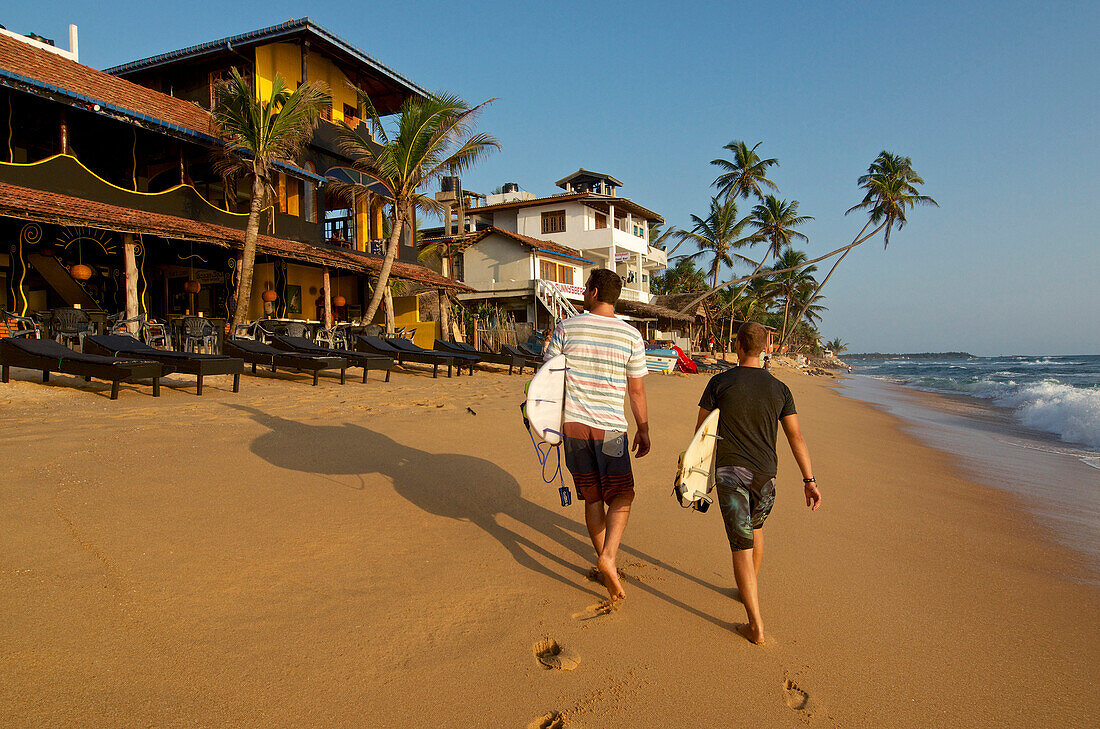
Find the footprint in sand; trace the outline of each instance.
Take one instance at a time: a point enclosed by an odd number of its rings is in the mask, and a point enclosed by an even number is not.
[[[527,729],[563,729],[564,725],[564,719],[560,712],[553,711],[537,718],[527,725]]]
[[[605,616],[617,611],[621,605],[621,601],[617,601],[609,599],[588,607],[581,611],[573,614],[573,618],[581,621],[590,620],[599,617]]]
[[[580,663],[580,656],[572,650],[566,649],[559,645],[557,641],[551,638],[544,638],[534,644],[533,651],[538,663],[547,669],[574,670]]]
[[[789,708],[802,714],[806,719],[813,718],[813,713],[809,694],[788,677],[785,677],[783,687],[785,700]]]

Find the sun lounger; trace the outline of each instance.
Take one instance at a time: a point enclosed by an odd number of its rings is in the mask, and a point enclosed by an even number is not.
[[[346,384],[347,359],[335,356],[319,356],[300,354],[283,351],[258,341],[246,339],[228,339],[223,342],[223,352],[232,357],[240,358],[251,365],[253,374],[257,372],[257,366],[270,367],[273,374],[279,368],[311,371],[313,376],[313,385],[317,386],[319,371],[340,369],[340,385]]]
[[[197,395],[202,396],[204,377],[208,375],[233,375],[233,392],[239,392],[240,375],[244,370],[244,360],[223,355],[205,354],[158,350],[128,335],[89,335],[84,338],[83,349],[85,353],[112,356],[131,357],[158,362],[163,365],[165,375],[173,373],[197,375]]]
[[[346,359],[349,367],[359,367],[363,369],[362,381],[366,383],[368,371],[372,369],[385,371],[385,381],[390,382],[390,375],[394,365],[394,358],[387,356],[340,349],[329,349],[321,346],[303,337],[295,337],[274,335],[271,339],[271,343],[275,348],[286,351],[314,356],[337,356]]]
[[[160,379],[164,369],[160,363],[136,357],[122,358],[76,352],[53,340],[0,338],[0,378],[5,383],[9,382],[9,369],[13,366],[42,371],[42,381],[47,383],[51,372],[81,376],[88,382],[93,378],[112,381],[111,400],[117,399],[121,381],[130,382],[137,379],[152,379],[153,397],[160,395]]]
[[[516,356],[524,358],[527,360],[529,366],[537,370],[543,362],[542,357],[533,355],[529,352],[512,345],[502,345],[501,348],[502,353],[510,354]]]
[[[453,357],[456,370],[460,376],[463,365],[467,367],[469,375],[473,375],[473,365],[480,361],[480,356],[466,353],[460,353],[421,348],[408,339],[399,338],[385,340],[401,351],[419,355],[430,354]]]
[[[448,355],[423,351],[419,353],[408,351],[395,346],[392,341],[373,336],[359,335],[356,339],[355,347],[357,351],[386,356],[394,358],[400,365],[409,362],[431,364],[433,368],[433,378],[437,377],[439,365],[446,365],[448,378],[452,376],[452,368],[458,355],[452,354]]]
[[[524,343],[517,345],[518,350],[530,357],[534,358],[542,362],[543,357],[541,352],[537,352]]]
[[[479,357],[481,361],[497,364],[507,365],[511,375],[514,367],[518,367],[521,375],[524,367],[528,365],[528,358],[518,353],[514,354],[505,352],[495,353],[479,350],[468,344],[457,342],[447,342],[435,339],[435,350],[440,351],[473,355]]]

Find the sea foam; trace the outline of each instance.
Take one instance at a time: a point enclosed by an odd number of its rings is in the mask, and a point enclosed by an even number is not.
[[[1092,448],[1100,448],[1100,389],[1086,388],[1077,388],[1054,382],[1045,381],[1023,385],[1010,385],[1006,383],[997,383],[1001,387],[991,388],[982,396],[992,397],[994,403],[1001,406],[1013,408],[1021,423],[1028,427],[1058,435],[1063,441],[1083,444]]]

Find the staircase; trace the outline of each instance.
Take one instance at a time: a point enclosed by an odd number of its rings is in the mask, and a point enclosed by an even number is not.
[[[580,314],[573,303],[569,301],[553,283],[537,278],[535,291],[538,299],[552,316],[555,324],[559,321]]]
[[[95,302],[79,282],[73,278],[69,271],[57,258],[36,253],[28,255],[28,261],[39,273],[51,288],[69,305],[79,305],[85,309],[96,310],[101,308],[99,304]]]

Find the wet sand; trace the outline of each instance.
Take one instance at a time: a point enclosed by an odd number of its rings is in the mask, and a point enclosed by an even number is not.
[[[125,386],[118,402],[108,401],[106,387],[57,376],[44,387],[29,372],[0,389],[3,480],[0,495],[0,725],[28,727],[316,727],[637,726],[1081,727],[1100,722],[1100,698],[1087,679],[1100,668],[1099,590],[1079,580],[1078,562],[1011,496],[967,480],[949,456],[917,442],[893,417],[831,391],[822,379],[778,369],[794,392],[825,500],[817,514],[806,510],[794,461],[781,450],[779,493],[769,524],[761,587],[769,645],[753,647],[732,631],[744,614],[732,588],[729,552],[718,516],[682,510],[669,495],[676,457],[689,438],[705,376],[649,376],[654,451],[635,465],[639,493],[620,557],[628,598],[618,610],[600,610],[606,592],[587,577],[593,561],[579,505],[561,509],[555,487],[546,486],[517,412],[526,378],[492,371],[449,380],[408,373],[340,386],[327,377],[314,389],[306,376],[246,377],[235,396],[227,378],[209,377],[201,399],[183,377],[155,401],[146,387]]]

